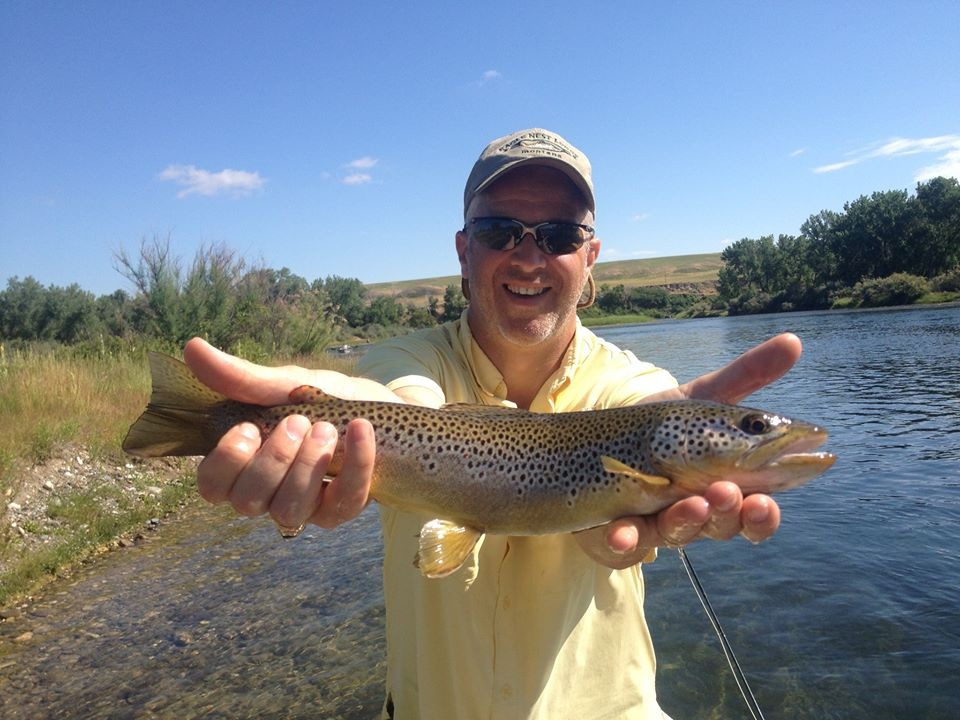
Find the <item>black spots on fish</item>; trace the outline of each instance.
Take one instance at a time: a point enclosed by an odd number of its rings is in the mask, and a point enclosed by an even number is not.
[[[426,451],[420,456],[421,465],[428,473],[433,474],[436,472],[438,467],[435,455]]]

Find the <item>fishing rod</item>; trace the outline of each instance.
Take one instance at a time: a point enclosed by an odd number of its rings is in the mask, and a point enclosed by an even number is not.
[[[677,551],[684,568],[719,640],[728,663],[741,694],[754,720],[765,720],[763,713],[743,672],[716,614],[696,573],[683,547],[677,547]]]

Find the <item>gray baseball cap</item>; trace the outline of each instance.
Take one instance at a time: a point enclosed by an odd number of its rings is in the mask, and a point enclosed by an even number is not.
[[[486,147],[474,165],[467,180],[464,193],[464,213],[465,217],[472,199],[505,173],[521,165],[539,165],[552,167],[562,171],[570,178],[582,193],[591,212],[595,212],[595,203],[590,163],[585,154],[556,133],[540,128],[519,131],[495,140]]]

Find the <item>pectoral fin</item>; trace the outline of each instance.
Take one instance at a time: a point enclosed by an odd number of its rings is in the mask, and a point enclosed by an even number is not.
[[[461,566],[483,533],[475,529],[459,525],[451,521],[435,519],[423,525],[419,537],[419,550],[413,564],[421,570],[423,575],[429,578],[442,578],[456,571]]]
[[[669,485],[671,482],[669,478],[653,475],[646,474],[619,461],[609,456],[603,455],[601,460],[604,470],[611,473],[622,474],[649,484],[659,486]]]

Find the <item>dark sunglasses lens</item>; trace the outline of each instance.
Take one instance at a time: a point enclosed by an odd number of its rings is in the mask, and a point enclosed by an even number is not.
[[[538,231],[538,240],[541,247],[549,254],[559,255],[572,253],[579,249],[587,239],[585,231],[577,225],[565,223],[552,223],[541,226]]]
[[[490,249],[500,250],[513,241],[522,230],[518,225],[507,220],[489,219],[479,219],[472,222],[473,238]]]

